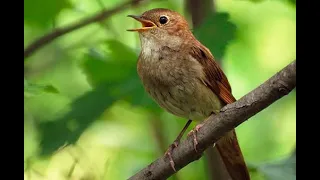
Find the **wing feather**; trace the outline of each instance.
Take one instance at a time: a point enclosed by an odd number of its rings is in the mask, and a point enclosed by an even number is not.
[[[231,91],[231,87],[226,76],[217,63],[208,49],[200,43],[198,43],[191,47],[192,49],[192,56],[203,66],[203,70],[205,74],[205,78],[203,81],[215,94],[219,96],[219,97],[223,102],[227,104],[235,102],[236,100],[232,94]]]

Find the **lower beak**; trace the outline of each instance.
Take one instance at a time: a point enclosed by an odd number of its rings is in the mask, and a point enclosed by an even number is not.
[[[130,15],[127,16],[133,18],[138,21],[142,24],[142,27],[141,28],[131,29],[126,30],[129,31],[137,31],[139,32],[144,31],[149,29],[153,29],[153,28],[157,27],[157,25],[151,21],[143,18],[142,16]]]

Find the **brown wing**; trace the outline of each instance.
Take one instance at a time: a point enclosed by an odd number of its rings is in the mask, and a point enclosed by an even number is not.
[[[198,43],[191,47],[192,51],[192,56],[199,61],[199,63],[203,66],[203,70],[205,74],[206,78],[204,81],[209,88],[217,95],[221,98],[221,100],[227,104],[235,102],[236,100],[234,97],[231,92],[231,87],[229,83],[227,78],[217,63],[208,49],[200,43]]]
[[[224,103],[229,104],[235,102],[236,100],[231,92],[231,87],[225,75],[213,57],[209,50],[205,47],[198,41],[192,48],[192,56],[202,65],[205,76],[204,82]],[[236,134],[234,129],[229,132],[216,143],[217,148],[226,167],[229,173],[233,180],[250,180],[249,173],[240,148],[238,142]]]

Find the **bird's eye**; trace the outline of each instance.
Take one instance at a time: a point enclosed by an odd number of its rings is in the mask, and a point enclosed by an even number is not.
[[[159,20],[160,23],[162,24],[166,24],[168,22],[168,18],[165,16],[161,16]]]

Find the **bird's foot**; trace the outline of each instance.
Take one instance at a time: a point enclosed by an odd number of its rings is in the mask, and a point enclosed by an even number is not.
[[[171,157],[174,148],[178,147],[179,143],[179,140],[175,140],[169,147],[165,153],[165,156],[168,156],[170,164],[173,170],[176,172],[175,165],[174,160],[173,162],[172,155]]]
[[[197,135],[196,134],[203,125],[201,124],[197,124],[193,131],[192,129],[188,134],[189,137],[192,133],[193,137],[194,150],[197,152],[197,148],[196,148],[198,143],[197,139]]]

